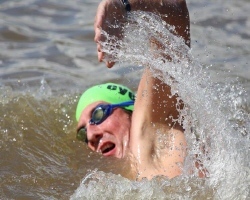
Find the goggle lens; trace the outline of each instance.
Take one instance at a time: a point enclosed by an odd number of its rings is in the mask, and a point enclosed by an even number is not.
[[[77,139],[86,143],[88,143],[87,134],[87,129],[84,127],[80,129],[77,133],[76,137]]]
[[[90,124],[95,124],[97,125],[101,123],[107,118],[107,113],[106,115],[107,111],[106,113],[107,108],[106,108],[102,105],[99,106],[93,111],[92,116],[90,122]]]

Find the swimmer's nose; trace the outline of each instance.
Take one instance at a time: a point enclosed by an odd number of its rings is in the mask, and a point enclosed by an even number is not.
[[[99,132],[97,126],[95,125],[89,124],[87,127],[87,132],[88,142],[88,146],[92,149],[90,150],[97,151],[99,143],[103,136],[103,134]]]

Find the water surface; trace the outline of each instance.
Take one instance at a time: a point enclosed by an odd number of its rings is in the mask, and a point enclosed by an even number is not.
[[[193,61],[192,71],[180,71],[180,74],[174,74],[176,65],[168,67],[168,72],[179,79],[180,84],[175,87],[190,106],[191,120],[214,155],[212,164],[206,157],[201,157],[209,169],[211,177],[204,180],[187,174],[170,181],[164,177],[157,177],[151,181],[131,181],[127,179],[127,167],[122,160],[108,159],[91,152],[81,143],[75,140],[75,107],[80,93],[91,85],[108,81],[123,83],[135,90],[143,67],[139,67],[134,63],[141,57],[119,57],[124,62],[109,70],[97,60],[93,26],[95,12],[99,1],[76,0],[70,1],[48,0],[22,0],[18,1],[0,1],[0,107],[0,150],[1,157],[0,168],[1,172],[0,179],[1,184],[0,195],[1,199],[89,199],[151,199],[155,198],[160,199],[249,199],[249,148],[250,73],[249,66],[250,44],[250,21],[248,13],[250,4],[245,0],[233,1],[187,1],[191,19],[192,50],[189,54]],[[141,49],[142,38],[131,37],[131,42],[138,41],[134,48]],[[191,132],[187,142],[192,146],[194,139]],[[190,156],[200,150],[190,148]],[[164,71],[154,60],[151,64]],[[191,73],[191,78],[185,78],[184,73]],[[130,52],[133,48],[121,51]],[[187,161],[186,170],[190,167]],[[186,159],[191,162],[191,156]]]

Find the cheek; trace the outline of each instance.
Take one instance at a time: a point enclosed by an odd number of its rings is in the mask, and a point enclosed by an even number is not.
[[[110,131],[111,133],[116,136],[120,138],[121,138],[128,134],[130,129],[130,120],[127,115],[114,115],[111,120],[111,117],[109,123]]]

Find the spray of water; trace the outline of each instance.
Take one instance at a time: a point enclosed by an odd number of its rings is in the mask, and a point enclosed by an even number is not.
[[[184,171],[182,176],[172,180],[162,179],[161,180],[156,178],[151,181],[144,180],[140,183],[133,182],[117,177],[99,172],[94,172],[85,177],[81,185],[71,199],[76,199],[83,195],[83,191],[88,193],[91,200],[91,190],[99,190],[103,192],[96,191],[93,193],[104,194],[105,197],[111,196],[107,192],[104,185],[108,183],[113,186],[112,194],[123,189],[122,195],[127,195],[126,191],[133,191],[132,195],[145,195],[146,199],[157,198],[161,199],[168,194],[169,197],[188,198],[202,197],[202,193],[207,194],[203,197],[209,198],[213,190],[212,198],[219,199],[247,199],[249,196],[249,185],[250,181],[249,168],[250,159],[249,154],[249,143],[250,117],[246,110],[246,106],[245,91],[236,80],[224,80],[223,84],[214,82],[209,76],[207,69],[202,67],[200,63],[192,56],[192,51],[187,47],[182,39],[174,35],[174,27],[168,26],[157,16],[151,13],[139,12],[133,12],[128,17],[129,22],[124,26],[124,39],[120,40],[103,32],[107,40],[102,43],[104,52],[108,55],[107,59],[110,60],[135,64],[141,67],[150,67],[156,76],[167,84],[171,86],[173,95],[177,93],[184,102],[186,107],[181,112],[179,120],[184,125],[188,146],[188,155],[185,162]],[[201,180],[197,177],[198,171],[194,164],[198,162],[202,165],[207,178]],[[144,192],[145,187],[151,188],[151,194]],[[179,186],[172,190],[170,195],[168,193],[174,184]],[[155,48],[155,44],[160,45],[162,48]],[[105,177],[106,182],[101,181]],[[117,184],[111,184],[113,180]]]

